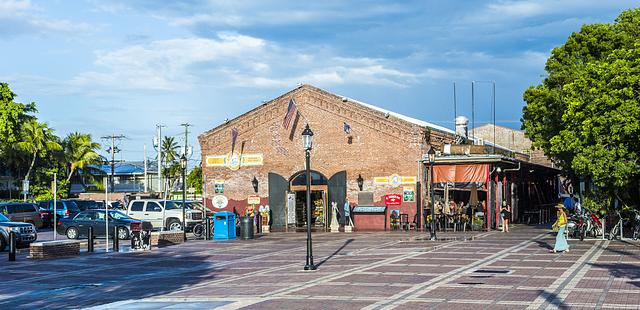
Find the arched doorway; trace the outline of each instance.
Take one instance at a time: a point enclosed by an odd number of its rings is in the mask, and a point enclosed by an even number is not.
[[[310,170],[311,178],[311,206],[312,218],[311,223],[312,227],[320,229],[326,229],[329,217],[327,202],[328,184],[328,180],[321,172]],[[296,228],[306,227],[307,223],[306,198],[306,188],[307,184],[306,175],[306,171],[299,171],[292,176],[289,181],[290,185],[290,192],[295,193],[295,224]]]

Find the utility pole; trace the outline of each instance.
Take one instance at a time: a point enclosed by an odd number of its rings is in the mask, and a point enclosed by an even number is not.
[[[158,193],[162,192],[163,190],[162,173],[161,175],[162,167],[162,127],[166,127],[165,126],[161,124],[156,124],[158,135],[157,152],[158,150],[157,159],[157,165],[158,187]]]
[[[188,136],[189,130],[188,132],[188,127],[192,126],[192,125],[188,123],[184,123],[179,126],[183,126],[185,130],[184,134],[185,136],[184,149],[183,154],[186,159],[188,155]],[[187,185],[185,183],[186,181],[186,180],[183,175],[182,183],[185,184],[183,187]],[[185,169],[187,168],[186,166]]]
[[[147,166],[147,151],[146,144],[144,144],[144,183],[144,192],[147,193],[148,191],[148,183]]]
[[[111,153],[111,167],[110,182],[111,192],[115,191],[114,190],[114,183],[115,161],[115,153],[119,152],[120,151],[115,145],[115,139],[120,140],[126,137],[123,135],[117,135],[113,134],[110,136],[104,136],[100,138],[105,139],[111,139],[111,146],[107,151]]]

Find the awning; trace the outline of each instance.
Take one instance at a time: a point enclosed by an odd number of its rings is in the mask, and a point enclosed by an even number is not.
[[[434,167],[433,175],[434,187],[443,189],[448,182],[449,187],[458,188],[471,189],[474,185],[478,188],[481,188],[485,185],[489,171],[489,164],[469,164],[465,165],[435,165]]]

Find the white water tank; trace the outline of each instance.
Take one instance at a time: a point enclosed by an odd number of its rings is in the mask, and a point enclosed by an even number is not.
[[[455,127],[456,127],[455,131],[457,136],[460,136],[466,139],[468,138],[468,125],[469,121],[467,117],[463,116],[457,116],[455,120]]]

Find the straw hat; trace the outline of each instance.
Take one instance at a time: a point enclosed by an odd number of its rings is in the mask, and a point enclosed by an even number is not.
[[[557,203],[559,204],[556,204],[555,208],[562,209],[564,209],[565,208],[563,204],[561,203]]]

